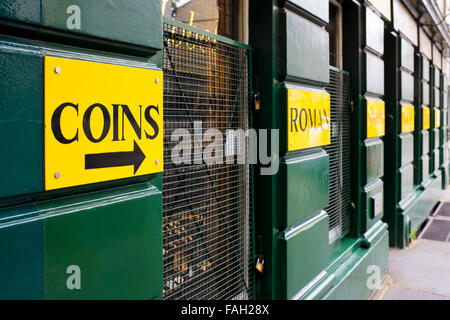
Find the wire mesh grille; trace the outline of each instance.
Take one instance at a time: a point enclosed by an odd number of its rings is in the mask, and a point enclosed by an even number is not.
[[[330,93],[331,107],[330,105],[331,121],[331,143],[325,149],[329,155],[330,174],[329,177],[329,204],[326,210],[329,216],[329,239],[330,243],[343,236],[349,231],[350,209],[350,112],[349,89],[349,79],[348,74],[330,68],[330,82],[326,89]]]
[[[248,163],[240,164],[227,162],[211,164],[195,161],[199,157],[210,160],[217,154],[206,156],[204,149],[211,141],[197,142],[204,130],[214,128],[220,130],[224,137],[221,141],[225,155],[236,159],[238,153],[226,135],[227,130],[248,129],[248,116],[249,102],[248,51],[166,23],[164,28],[164,150],[163,197],[163,239],[164,299],[251,299],[252,288],[251,205],[250,171]],[[180,142],[171,139],[174,129],[184,128],[193,135],[187,144],[192,152],[190,157],[191,163],[174,164],[171,156],[173,148]],[[194,123],[201,121],[202,132],[194,131]],[[248,160],[248,140],[245,138],[245,156]]]

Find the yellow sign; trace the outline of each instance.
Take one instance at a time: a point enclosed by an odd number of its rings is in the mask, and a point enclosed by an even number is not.
[[[430,129],[430,109],[427,107],[423,107],[422,111],[423,119],[423,129]]]
[[[385,102],[376,100],[367,100],[367,138],[382,136],[385,134]]]
[[[288,99],[287,103],[288,107],[288,151],[303,149],[331,144],[330,143],[330,130],[331,126],[330,111],[330,95],[326,93],[307,91],[295,89],[288,89]]]
[[[410,132],[414,131],[415,113],[414,106],[408,105],[401,105],[402,118],[401,119],[401,132],[403,133]]]
[[[44,112],[45,124],[45,189],[49,190],[154,173],[163,171],[163,76],[162,71],[53,57],[45,57],[45,108]]]
[[[434,109],[435,117],[435,128],[441,127],[440,126],[440,110],[438,109]]]

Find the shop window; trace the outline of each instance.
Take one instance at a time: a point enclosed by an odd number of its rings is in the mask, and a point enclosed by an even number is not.
[[[163,16],[168,17],[192,26],[222,36],[237,40],[237,22],[235,18],[237,15],[237,6],[239,1],[235,0],[162,0],[163,10]]]

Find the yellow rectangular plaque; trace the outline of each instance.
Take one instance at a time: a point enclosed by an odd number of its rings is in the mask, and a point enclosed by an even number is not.
[[[438,109],[434,109],[435,119],[435,128],[439,128],[440,126],[440,110]]]
[[[330,109],[330,95],[327,93],[308,91],[289,88],[287,101],[288,111],[288,151],[303,149],[331,144],[330,143],[330,130],[331,126]]]
[[[44,120],[45,124],[45,189],[49,190],[130,177],[154,173],[163,171],[163,72],[142,68],[123,66],[46,56],[44,69],[45,89]]]
[[[377,100],[367,100],[367,138],[382,136],[385,134],[385,102]]]
[[[403,133],[410,132],[414,131],[415,113],[414,106],[410,105],[401,105],[402,118],[401,119],[401,132]]]
[[[430,108],[426,107],[423,107],[422,110],[423,129],[430,129]]]

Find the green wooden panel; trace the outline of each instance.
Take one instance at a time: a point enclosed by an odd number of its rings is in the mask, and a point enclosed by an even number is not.
[[[43,271],[44,267],[43,248],[43,228],[42,221],[38,219],[34,220],[32,218],[37,216],[37,211],[35,207],[31,205],[0,209],[0,255],[1,259],[0,268],[0,299],[42,299],[44,294],[44,286]]]
[[[403,166],[413,161],[414,159],[414,137],[412,133],[405,133],[407,134],[402,134],[399,136],[400,148],[401,151],[399,155],[400,156],[400,160],[401,166]]]
[[[283,73],[292,76],[325,83],[329,82],[329,37],[325,29],[313,23],[308,20],[289,11],[286,11],[286,26],[284,30],[279,30],[283,33],[286,33],[286,61],[281,65],[285,66]],[[285,57],[279,57],[283,62]]]
[[[425,80],[430,81],[430,61],[428,59],[424,57],[423,59],[422,68],[422,76]]]
[[[325,151],[321,150],[319,152],[303,156],[294,156],[286,157],[282,163],[281,168],[283,176],[286,182],[286,187],[285,198],[287,206],[286,216],[281,218],[281,228],[285,228],[301,221],[327,206],[329,198],[328,190],[329,186],[329,159],[328,155]]]
[[[384,64],[383,60],[376,56],[372,54],[367,52],[366,57],[367,70],[366,81],[367,91],[373,93],[381,95],[385,94],[384,93]]]
[[[291,298],[324,269],[325,269],[329,261],[328,228],[329,220],[328,215],[323,211],[311,219],[282,234],[280,241],[281,243],[280,248],[282,255],[280,262],[281,269],[284,276],[285,288],[282,293],[282,299],[287,299]],[[313,252],[310,248],[314,248]]]
[[[440,179],[439,177],[433,181],[418,198],[416,202],[402,214],[408,216],[411,222],[411,229],[413,230],[420,227],[427,218],[429,214],[438,201],[440,201],[441,193]]]
[[[384,23],[382,19],[370,9],[366,7],[366,45],[371,48],[375,50],[381,54],[383,54],[384,50]]]
[[[409,70],[409,71],[414,72],[414,47],[407,42],[406,40],[402,39],[401,40],[401,65]]]
[[[366,220],[365,230],[369,230],[372,226],[382,218],[384,214],[384,210],[376,216],[374,216],[374,212],[372,212],[372,207],[370,204],[371,198],[379,194],[383,194],[384,199],[383,188],[383,183],[379,178],[373,182],[365,186],[363,194],[365,209],[366,217],[365,222]]]
[[[440,88],[440,73],[439,69],[434,68],[434,86],[438,88]]]
[[[287,2],[290,2],[298,6],[321,19],[327,23],[329,19],[329,15],[328,0],[290,0]]]
[[[2,153],[0,160],[0,198],[40,191],[43,187],[43,177],[42,173],[43,167],[43,60],[36,47],[22,44],[5,42],[0,40],[0,63],[2,76],[0,78],[0,112],[1,116],[0,135],[0,149]]]
[[[429,136],[429,132],[428,130],[424,130],[420,133],[422,137],[422,153],[423,155],[427,155],[430,151],[429,144],[430,140]]]
[[[440,94],[439,89],[435,88],[434,89],[434,106],[436,107],[440,107]]]
[[[400,179],[401,183],[400,185],[401,193],[400,191],[401,199],[402,200],[407,199],[409,195],[410,196],[413,191],[414,181],[414,166],[411,164],[407,164],[399,169]]]
[[[162,25],[161,0],[135,0],[131,1],[127,0],[102,1],[82,0],[42,0],[42,22],[44,26],[83,34],[132,44],[160,49],[162,48]],[[79,29],[74,29],[71,18],[74,14],[72,10],[77,10],[75,6],[79,7],[81,20]]]
[[[422,103],[425,105],[429,106],[430,104],[430,88],[428,83],[423,82],[422,85]]]
[[[44,219],[45,299],[150,299],[161,298],[163,277],[162,264],[162,199],[160,191],[148,184],[137,185],[88,194],[81,196],[58,199],[39,204],[40,214]],[[81,271],[81,289],[69,290],[66,283],[69,276],[66,269],[72,265],[78,266]]]
[[[435,160],[434,155],[435,157],[434,151],[433,149],[430,153],[429,157],[429,161],[430,173],[432,173],[437,169],[433,166],[435,165]]]
[[[388,266],[388,253],[389,249],[388,232],[385,230],[379,240],[368,249],[360,248],[352,254],[352,261],[356,262],[346,265],[344,265],[336,271],[337,277],[341,280],[338,286],[335,286],[325,298],[328,300],[362,300],[369,299],[373,291],[368,288],[367,283],[368,277],[372,275],[372,273],[368,273],[370,265],[379,267],[381,277],[387,272]]]
[[[36,0],[2,0],[0,3],[0,18],[4,18],[23,22],[36,24],[40,23],[41,14],[41,10],[40,1]]]
[[[365,184],[367,184],[372,181],[378,178],[383,176],[384,172],[384,145],[382,139],[375,139],[373,140],[369,140],[364,142],[366,150],[366,159],[367,171],[366,175]]]
[[[410,74],[407,73],[403,71],[400,72],[401,78],[401,98],[404,100],[408,100],[413,103],[414,97],[414,77]]]
[[[434,130],[433,128],[434,134],[434,149],[440,148],[439,147],[440,137],[440,133],[439,129],[435,128]]]
[[[428,155],[423,155],[421,158],[422,176],[422,180],[424,180],[429,177],[430,170],[429,166],[430,160]]]
[[[435,149],[437,150],[434,150],[434,171],[438,170],[440,166],[439,163],[440,158],[439,149]]]

